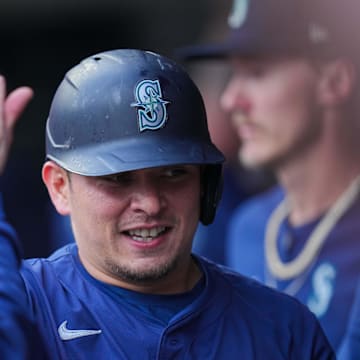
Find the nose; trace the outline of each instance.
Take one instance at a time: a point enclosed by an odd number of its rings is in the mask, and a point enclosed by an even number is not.
[[[229,83],[228,83],[223,92],[220,99],[220,104],[223,110],[226,112],[240,111],[246,114],[251,110],[251,104],[249,96],[246,90],[246,86],[244,82],[240,81],[237,79],[230,79]]]
[[[136,187],[136,188],[131,199],[131,207],[133,211],[146,213],[149,216],[153,216],[158,214],[162,210],[165,205],[165,198],[161,190],[157,184],[150,182],[146,182],[144,181]]]

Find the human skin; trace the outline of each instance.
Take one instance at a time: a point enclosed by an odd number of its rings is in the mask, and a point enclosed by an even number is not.
[[[68,173],[52,161],[48,161],[43,167],[43,177],[55,206],[60,214],[70,214],[81,261],[90,274],[99,280],[114,285],[141,292],[162,294],[182,292],[191,289],[200,277],[200,273],[191,256],[192,239],[198,223],[200,211],[200,166],[192,165],[181,165],[153,168],[131,171],[109,176],[91,177]]]
[[[0,75],[0,173],[4,170],[13,136],[14,127],[17,121],[25,109],[27,105],[33,96],[33,90],[27,86],[22,86],[15,89],[8,94],[7,91],[6,81],[4,77]]]
[[[250,168],[265,167],[276,168],[290,161],[301,153],[308,152],[318,143],[322,130],[322,119],[320,115],[319,86],[322,77],[315,66],[307,60],[300,58],[282,57],[280,58],[267,58],[242,60],[234,58],[231,62],[233,73],[221,98],[221,104],[224,110],[230,114],[232,123],[235,129],[241,144],[239,151],[239,156],[242,163]]]

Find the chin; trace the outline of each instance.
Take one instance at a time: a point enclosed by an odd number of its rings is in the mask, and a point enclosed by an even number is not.
[[[240,162],[245,168],[250,169],[260,169],[266,167],[268,167],[271,162],[270,159],[254,152],[248,151],[243,150],[245,149],[240,149],[238,155],[238,157]]]
[[[124,281],[136,284],[150,283],[164,278],[174,269],[176,265],[176,261],[172,261],[162,264],[151,265],[141,264],[136,265],[138,266],[130,265],[126,266],[126,265],[115,264],[110,262],[109,261],[107,265],[113,275],[114,276]]]

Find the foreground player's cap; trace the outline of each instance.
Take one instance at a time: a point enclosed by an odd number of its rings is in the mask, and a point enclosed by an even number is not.
[[[353,38],[357,27],[357,19],[360,7],[360,2],[353,0],[234,0],[232,8],[228,18],[228,33],[222,43],[186,47],[179,50],[177,55],[182,59],[213,58],[235,55],[251,57],[255,56],[289,54],[299,55],[330,56],[340,52],[350,55],[359,48]]]

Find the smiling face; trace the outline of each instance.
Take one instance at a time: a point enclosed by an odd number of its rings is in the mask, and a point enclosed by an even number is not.
[[[146,287],[162,287],[182,286],[181,278],[195,269],[190,256],[193,236],[199,220],[200,206],[200,167],[193,165],[182,165],[145,169],[101,177],[88,177],[67,173],[52,162],[47,162],[43,170],[43,177],[53,201],[59,212],[63,214],[70,213],[73,229],[78,246],[80,259],[85,267],[95,278],[113,284],[136,290]]]
[[[309,149],[321,137],[321,109],[318,102],[318,90],[320,77],[316,67],[304,59],[282,58],[265,58],[244,60],[234,59],[232,62],[233,74],[221,98],[222,107],[229,113],[241,144],[239,152],[239,156],[243,164],[249,167],[275,167],[280,166],[285,162],[292,161],[294,157]]]

